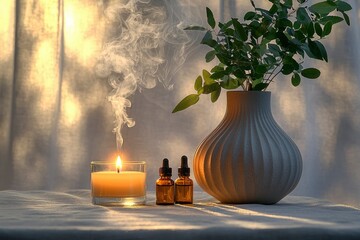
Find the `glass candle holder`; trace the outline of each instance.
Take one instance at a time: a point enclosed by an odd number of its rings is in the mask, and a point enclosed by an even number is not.
[[[100,161],[93,161],[91,164],[91,187],[92,203],[98,205],[117,205],[121,206],[128,205],[138,205],[145,204],[146,200],[146,164],[144,161],[134,162],[123,162],[120,169],[115,163]]]

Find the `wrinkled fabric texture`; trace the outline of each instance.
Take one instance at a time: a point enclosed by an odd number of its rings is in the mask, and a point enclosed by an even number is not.
[[[92,205],[89,190],[73,190],[64,192],[40,191],[0,191],[0,239],[65,239],[69,238],[86,239],[201,239],[209,238],[248,239],[360,239],[360,210],[352,207],[332,203],[309,197],[288,197],[275,205],[264,205],[248,204],[244,205],[222,204],[202,192],[194,192],[194,204],[186,205],[162,206],[155,205],[155,195],[153,191],[148,192],[146,205],[129,207],[105,207]]]
[[[128,2],[124,0],[83,1],[79,0],[37,0],[17,1],[5,0],[0,3],[0,189],[30,190],[35,189],[53,190],[89,188],[90,162],[94,160],[114,160],[117,152],[115,137],[113,131],[115,118],[110,104],[107,100],[112,88],[107,81],[96,76],[94,67],[103,48],[110,39],[118,34],[119,26],[110,24],[104,13],[111,4]],[[291,86],[290,78],[278,77],[268,89],[272,92],[272,105],[273,115],[279,124],[297,144],[303,156],[303,175],[294,194],[325,198],[335,202],[360,206],[360,160],[360,111],[359,79],[360,41],[360,13],[359,0],[349,0],[354,9],[349,13],[351,26],[342,23],[333,27],[333,34],[323,41],[328,50],[329,63],[310,60],[306,66],[317,66],[322,72],[321,78],[314,80],[303,79],[297,88]],[[188,155],[192,167],[192,157],[198,145],[219,123],[224,113],[225,94],[213,105],[205,95],[197,105],[183,112],[172,114],[172,109],[180,99],[193,92],[193,82],[203,68],[210,69],[211,65],[205,63],[204,56],[209,49],[196,43],[187,48],[185,63],[177,69],[168,85],[173,85],[172,90],[158,82],[152,89],[140,88],[130,97],[131,107],[127,108],[127,115],[136,122],[134,127],[121,129],[124,142],[121,150],[124,160],[147,161],[147,188],[152,190],[163,158],[168,157],[175,177],[181,155]],[[225,20],[232,16],[237,17],[251,7],[248,0],[237,1],[231,0],[192,1],[180,1],[188,14],[183,24],[189,24],[201,17],[199,24],[205,24],[205,4],[212,8],[216,18]],[[171,68],[170,58],[162,63]],[[266,1],[253,1],[261,6]]]

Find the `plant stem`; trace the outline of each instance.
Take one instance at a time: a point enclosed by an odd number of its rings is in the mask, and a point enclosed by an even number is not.
[[[278,67],[281,65],[282,65],[283,61],[284,60],[281,60],[272,71],[269,75],[267,79],[266,80],[264,79],[266,83],[269,83],[273,81],[271,80],[275,77],[273,77],[272,76]],[[271,77],[273,78],[271,79],[270,80]],[[275,75],[276,76],[278,73]]]

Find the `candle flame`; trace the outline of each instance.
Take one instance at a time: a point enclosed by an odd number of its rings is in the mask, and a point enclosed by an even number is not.
[[[116,168],[118,173],[122,170],[122,161],[119,155],[117,158],[116,164]]]

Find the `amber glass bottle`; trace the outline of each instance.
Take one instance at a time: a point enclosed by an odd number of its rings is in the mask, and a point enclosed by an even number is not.
[[[174,204],[174,182],[171,178],[172,174],[172,168],[169,167],[169,160],[165,158],[163,161],[162,167],[159,168],[159,173],[160,177],[156,182],[156,204],[161,205],[169,205]]]
[[[191,178],[190,180],[190,169],[188,166],[188,160],[186,156],[182,156],[181,161],[181,166],[178,170],[178,177],[175,181],[175,203],[184,204],[189,204],[193,203],[193,182]]]

